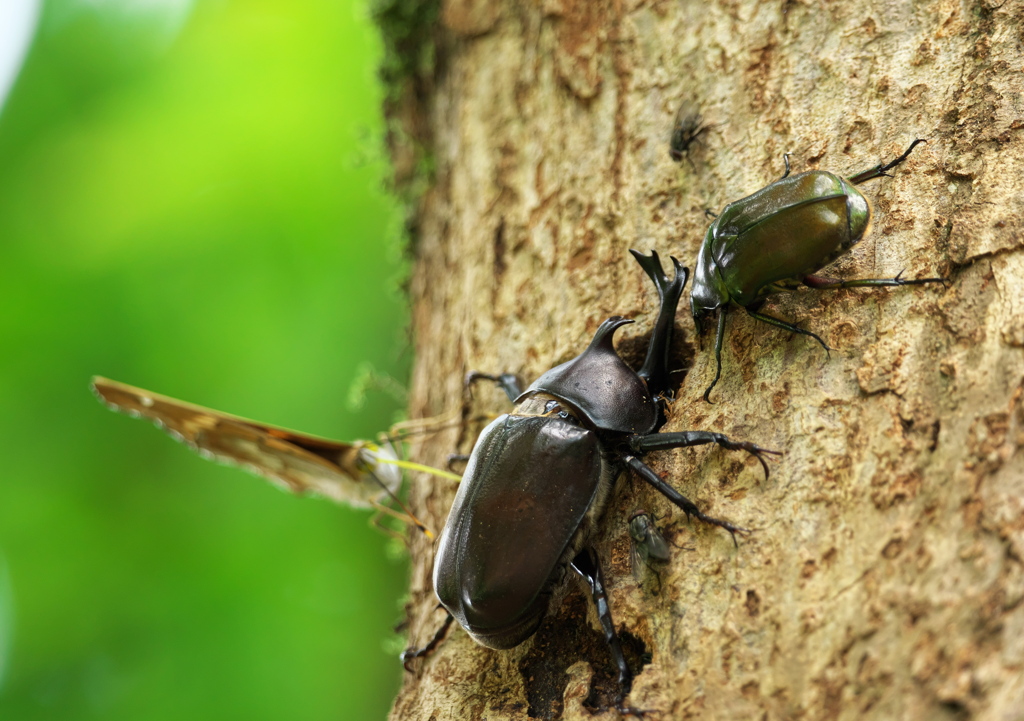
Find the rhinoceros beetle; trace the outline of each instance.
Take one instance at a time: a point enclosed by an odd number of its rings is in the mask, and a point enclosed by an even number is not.
[[[512,649],[533,635],[544,617],[558,605],[571,569],[588,583],[617,672],[621,692],[615,703],[620,710],[634,713],[620,703],[631,687],[631,677],[611,615],[600,565],[590,542],[618,476],[627,468],[654,487],[687,514],[735,534],[746,530],[708,515],[664,481],[641,458],[649,452],[713,443],[730,450],[743,450],[755,456],[768,475],[764,454],[775,452],[713,432],[699,431],[660,433],[669,386],[669,351],[676,309],[689,272],[672,257],[675,273],[669,281],[655,251],[648,256],[630,251],[653,282],[660,297],[660,308],[642,368],[635,372],[619,356],[613,346],[614,331],[632,321],[616,316],[602,322],[588,348],[581,355],[544,373],[522,393],[514,375],[470,375],[498,382],[516,407],[493,421],[479,435],[437,547],[433,579],[436,596],[452,616],[476,642],[493,649]],[[430,648],[405,653],[406,662]],[[435,646],[446,629],[442,628],[429,647]]]
[[[883,175],[905,161],[915,146],[925,141],[916,138],[902,155],[891,162],[845,178],[826,171],[810,171],[791,176],[788,154],[785,158],[786,173],[779,179],[751,195],[727,205],[707,230],[699,253],[690,297],[691,309],[698,331],[702,331],[706,317],[719,310],[715,348],[716,376],[703,394],[707,402],[721,375],[721,355],[728,309],[732,305],[743,307],[754,319],[816,339],[826,351],[831,350],[819,335],[759,311],[768,294],[794,290],[799,285],[825,290],[859,287],[901,286],[945,281],[941,278],[903,279],[900,274],[890,279],[863,279],[845,280],[820,277],[813,274],[851,249],[869,230],[872,210],[868,201],[854,186]]]

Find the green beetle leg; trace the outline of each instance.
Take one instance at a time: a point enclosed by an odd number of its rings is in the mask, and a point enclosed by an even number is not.
[[[721,377],[722,368],[721,357],[721,352],[724,340],[726,322],[728,306],[722,306],[719,310],[719,314],[717,331],[714,351],[716,364],[716,374],[714,379],[704,392],[703,397],[706,402],[711,403],[710,398],[710,393]]]
[[[789,176],[791,171],[790,162],[790,153],[784,153],[785,173],[778,179],[780,180],[784,179]]]
[[[827,353],[833,349],[827,345],[821,337],[814,333],[800,327],[777,318],[772,317],[753,310],[747,309],[747,313],[752,317],[761,321],[789,331],[811,337],[818,341],[821,346],[825,349]]]
[[[811,275],[805,276],[801,281],[810,288],[825,290],[835,290],[843,288],[868,287],[883,287],[913,285],[918,285],[937,282],[945,284],[947,279],[941,278],[903,279],[901,270],[897,276],[891,279],[856,279],[850,280],[834,279]]]
[[[871,169],[849,177],[850,182],[856,185],[878,177],[887,176],[887,171],[897,166],[906,160],[909,155],[916,145],[927,141],[923,139],[915,139],[904,153],[899,157],[890,163],[883,165],[879,165]]]

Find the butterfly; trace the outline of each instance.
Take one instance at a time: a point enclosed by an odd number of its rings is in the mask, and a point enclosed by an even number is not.
[[[242,467],[296,494],[314,494],[357,508],[372,507],[411,523],[433,539],[431,531],[413,516],[397,496],[404,469],[423,471],[458,480],[457,475],[397,458],[393,443],[385,437],[378,443],[367,441],[342,442],[302,433],[235,416],[97,376],[92,379],[92,389],[101,401],[112,409],[134,417],[147,419],[206,458]],[[380,502],[387,497],[402,508],[402,514]]]

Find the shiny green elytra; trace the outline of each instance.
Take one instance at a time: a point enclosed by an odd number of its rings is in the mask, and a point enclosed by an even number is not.
[[[906,159],[914,147],[925,140],[916,139],[898,159],[847,178],[825,171],[811,171],[790,176],[789,159],[785,158],[786,172],[781,178],[749,196],[729,204],[708,228],[698,257],[690,298],[692,312],[699,331],[708,316],[719,310],[715,350],[717,374],[703,395],[710,403],[710,392],[721,376],[721,352],[728,309],[734,305],[744,308],[750,316],[772,325],[816,339],[828,352],[829,348],[817,334],[758,311],[768,295],[794,289],[801,284],[817,289],[911,285],[944,281],[940,278],[905,280],[901,278],[840,280],[815,276],[815,272],[843,255],[870,230],[871,208],[866,198],[853,186],[884,175]]]

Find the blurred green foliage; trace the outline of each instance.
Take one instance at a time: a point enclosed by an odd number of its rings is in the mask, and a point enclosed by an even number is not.
[[[379,41],[361,3],[315,0],[164,2],[179,14],[146,13],[161,3],[55,0],[46,4],[37,37],[0,119],[0,428],[4,443],[0,514],[0,719],[84,719],[382,719],[399,682],[400,664],[384,647],[400,611],[406,568],[386,556],[388,538],[367,526],[368,515],[322,501],[294,498],[241,471],[209,464],[145,423],[106,411],[87,390],[94,373],[251,418],[344,440],[371,437],[395,419],[397,401],[374,391],[356,417],[344,402],[361,362],[400,379],[407,376],[397,207],[382,188]]]

